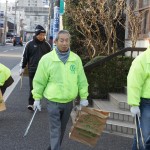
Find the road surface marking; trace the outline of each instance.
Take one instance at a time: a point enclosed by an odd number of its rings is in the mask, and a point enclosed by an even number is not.
[[[9,51],[10,50],[6,50],[2,52],[4,52],[4,53]]]
[[[16,55],[8,54],[0,54],[0,58],[1,56],[4,57],[17,57],[21,58],[21,55],[23,54],[18,55],[20,54]]]

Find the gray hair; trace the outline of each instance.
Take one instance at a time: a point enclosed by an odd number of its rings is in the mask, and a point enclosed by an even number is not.
[[[68,34],[70,39],[71,37],[71,36],[68,30],[60,30],[57,34],[55,38],[55,41],[58,41],[60,33],[61,34]]]

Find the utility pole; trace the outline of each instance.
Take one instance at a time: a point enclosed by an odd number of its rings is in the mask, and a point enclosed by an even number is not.
[[[17,5],[17,1],[15,0],[15,10],[14,23],[14,37],[16,34],[16,13]]]
[[[48,39],[49,43],[51,46],[52,48],[53,46],[53,26],[54,22],[53,24],[54,20],[54,0],[49,0],[50,5],[49,6],[49,20],[48,33]]]
[[[5,46],[6,35],[7,23],[7,5],[8,1],[6,0],[5,15],[4,30],[3,39],[3,43]]]
[[[51,0],[49,0],[49,9],[48,20],[48,24],[47,37],[46,35],[47,41],[49,41],[50,30],[50,26],[51,14],[51,4],[52,6]]]

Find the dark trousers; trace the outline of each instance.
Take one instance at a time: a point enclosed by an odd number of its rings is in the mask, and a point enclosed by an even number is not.
[[[49,146],[48,150],[60,150],[60,148],[65,131],[66,127],[67,124],[70,117],[70,113],[71,113],[73,107],[73,103],[72,101],[67,103],[60,103],[49,101],[47,103],[48,114],[49,118],[50,132],[50,148]]]
[[[32,83],[35,73],[36,72],[30,72],[29,75],[29,87],[30,85],[29,97],[28,101],[29,105],[33,105],[34,101],[33,96],[31,90],[32,92],[33,87]]]

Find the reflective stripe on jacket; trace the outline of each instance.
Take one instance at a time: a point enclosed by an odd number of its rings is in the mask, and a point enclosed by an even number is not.
[[[10,69],[2,64],[0,62],[0,86],[3,86],[6,80],[10,77],[11,73]]]
[[[74,53],[70,51],[69,57],[67,62],[64,64],[58,57],[55,50],[53,50],[53,51],[43,56],[40,61],[33,82],[33,88],[32,92],[33,96],[34,99],[39,100],[43,98],[43,96],[49,100],[52,101],[62,103],[66,103],[71,101],[75,99],[79,93],[80,98],[83,99],[87,99],[88,93],[88,85],[87,81],[82,64],[80,57]]]
[[[128,103],[129,105],[138,106],[139,106],[141,96],[143,98],[150,98],[150,47],[145,51],[141,53],[143,54],[141,54],[135,58],[131,65],[127,79],[127,87]]]

